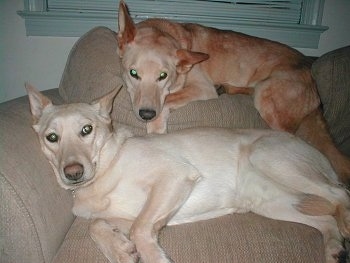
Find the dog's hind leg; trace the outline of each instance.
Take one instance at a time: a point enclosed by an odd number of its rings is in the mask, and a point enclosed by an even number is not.
[[[332,139],[328,130],[326,122],[322,114],[321,110],[318,109],[313,112],[304,118],[299,127],[295,135],[297,135],[313,145],[313,146],[326,155],[326,156],[330,161],[333,167],[336,171],[340,180],[347,185],[350,186],[350,159],[341,153],[336,147]]]
[[[304,224],[313,227],[317,229],[322,233],[325,247],[325,253],[326,263],[339,263],[345,252],[342,243],[343,239],[338,229],[336,220],[331,216],[314,216],[306,215],[297,210],[294,205],[298,203],[300,200],[296,195],[290,194],[286,192],[286,194],[277,198],[268,201],[252,211],[263,216],[277,220],[289,221]]]
[[[251,152],[249,159],[251,167],[258,176],[249,188],[257,189],[256,182],[259,178],[267,187],[261,189],[264,200],[261,205],[256,207],[251,211],[270,218],[301,223],[317,228],[323,234],[326,254],[327,263],[333,263],[337,262],[339,255],[343,255],[342,238],[340,231],[347,237],[349,230],[348,214],[346,207],[349,203],[349,198],[344,188],[337,185],[337,179],[335,173],[327,159],[315,149],[298,138],[290,135],[289,140],[287,134],[276,136],[263,137],[252,145]],[[266,162],[266,153],[269,156],[270,162]],[[253,193],[257,193],[256,189]]]
[[[337,173],[340,180],[344,183],[350,185],[350,159],[341,153],[336,147],[331,137],[325,120],[319,107],[320,100],[317,94],[316,86],[307,72],[303,71],[290,72],[290,77],[283,76],[282,72],[275,72],[273,77],[265,80],[260,83],[255,90],[254,97],[254,105],[262,117],[272,129],[286,131],[295,134],[311,144],[325,155],[329,159]],[[305,79],[300,78],[303,75]]]
[[[126,235],[128,234],[131,223],[121,220],[108,221],[101,219],[96,219],[90,224],[89,229],[90,235],[95,242],[103,253],[108,259],[112,263],[134,263],[138,262],[138,255],[134,243],[128,239]]]
[[[258,83],[253,94],[254,100],[254,105],[262,117],[272,129],[286,131],[291,133],[295,133],[304,117],[314,110],[319,107],[320,102],[315,85],[311,82],[305,82],[300,76],[301,72],[297,71],[295,72],[289,72],[289,76],[284,76],[282,72],[275,72],[274,76]]]

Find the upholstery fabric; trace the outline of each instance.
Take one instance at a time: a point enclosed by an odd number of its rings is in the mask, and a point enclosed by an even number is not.
[[[120,77],[120,60],[114,58],[118,57],[117,52],[117,43],[115,37],[115,33],[106,27],[97,27],[88,32],[77,41],[70,53],[64,70],[59,88],[60,95],[66,102],[89,102],[92,100],[100,97],[123,83]]]
[[[5,263],[50,262],[60,245],[74,218],[71,212],[72,203],[71,195],[59,187],[51,168],[42,153],[35,133],[31,128],[31,117],[27,97],[0,104],[0,125],[1,129],[0,142],[1,153],[0,158],[1,169],[0,176],[0,254],[0,262]]]
[[[342,151],[350,157],[350,90],[350,46],[347,46],[328,53],[317,59],[313,65],[312,71],[317,83],[319,92],[323,106],[325,119],[327,120],[330,130],[335,142]]]
[[[324,263],[324,252],[319,249],[323,244],[320,231],[297,223],[282,222],[265,218],[254,214],[253,213],[228,215],[215,219],[174,226],[169,226],[163,229],[160,235],[160,243],[167,253],[175,262],[184,263],[242,263],[246,262],[265,263]],[[98,249],[88,234],[88,221],[77,217],[53,263],[69,262],[100,263],[107,263],[108,261]]]

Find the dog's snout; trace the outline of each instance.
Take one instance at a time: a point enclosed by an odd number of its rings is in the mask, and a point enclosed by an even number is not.
[[[74,164],[67,165],[64,169],[64,173],[66,178],[72,181],[77,181],[82,178],[82,177],[84,173],[84,169],[83,165],[82,165],[78,163],[72,163]]]
[[[140,109],[139,111],[139,115],[142,119],[147,121],[148,120],[152,120],[156,115],[156,111],[152,109]]]

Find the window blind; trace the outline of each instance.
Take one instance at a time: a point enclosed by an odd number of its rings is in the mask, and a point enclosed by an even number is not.
[[[206,18],[215,19],[228,22],[233,21],[245,21],[271,23],[300,24],[303,4],[303,0],[239,0],[235,1],[215,0],[130,0],[126,2],[129,7],[131,15],[139,18],[158,17],[169,18],[186,21],[191,18],[196,21],[206,20]],[[92,13],[105,12],[116,13],[118,8],[118,1],[112,0],[104,0],[100,1],[92,0],[48,0],[47,5],[48,11],[59,11],[83,13]]]
[[[232,30],[281,42],[296,47],[312,48],[317,47],[321,33],[328,29],[321,24],[324,0],[126,0],[130,10],[131,15],[136,23],[148,18],[165,18],[180,22],[200,23],[204,25],[226,30]],[[92,28],[98,26],[105,26],[117,31],[117,13],[119,0],[24,0],[24,10],[17,13],[25,19],[27,35],[40,36],[80,36]]]

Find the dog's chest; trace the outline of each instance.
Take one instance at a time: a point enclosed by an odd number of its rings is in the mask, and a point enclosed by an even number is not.
[[[107,194],[102,195],[100,194],[87,196],[86,193],[77,193],[77,194],[74,200],[73,213],[78,216],[90,219],[91,218],[121,218],[129,220],[133,220],[139,213],[146,199],[146,193],[142,189],[138,189],[135,192],[135,187],[123,182],[114,189],[114,190]],[[129,194],[132,193],[132,196]]]

